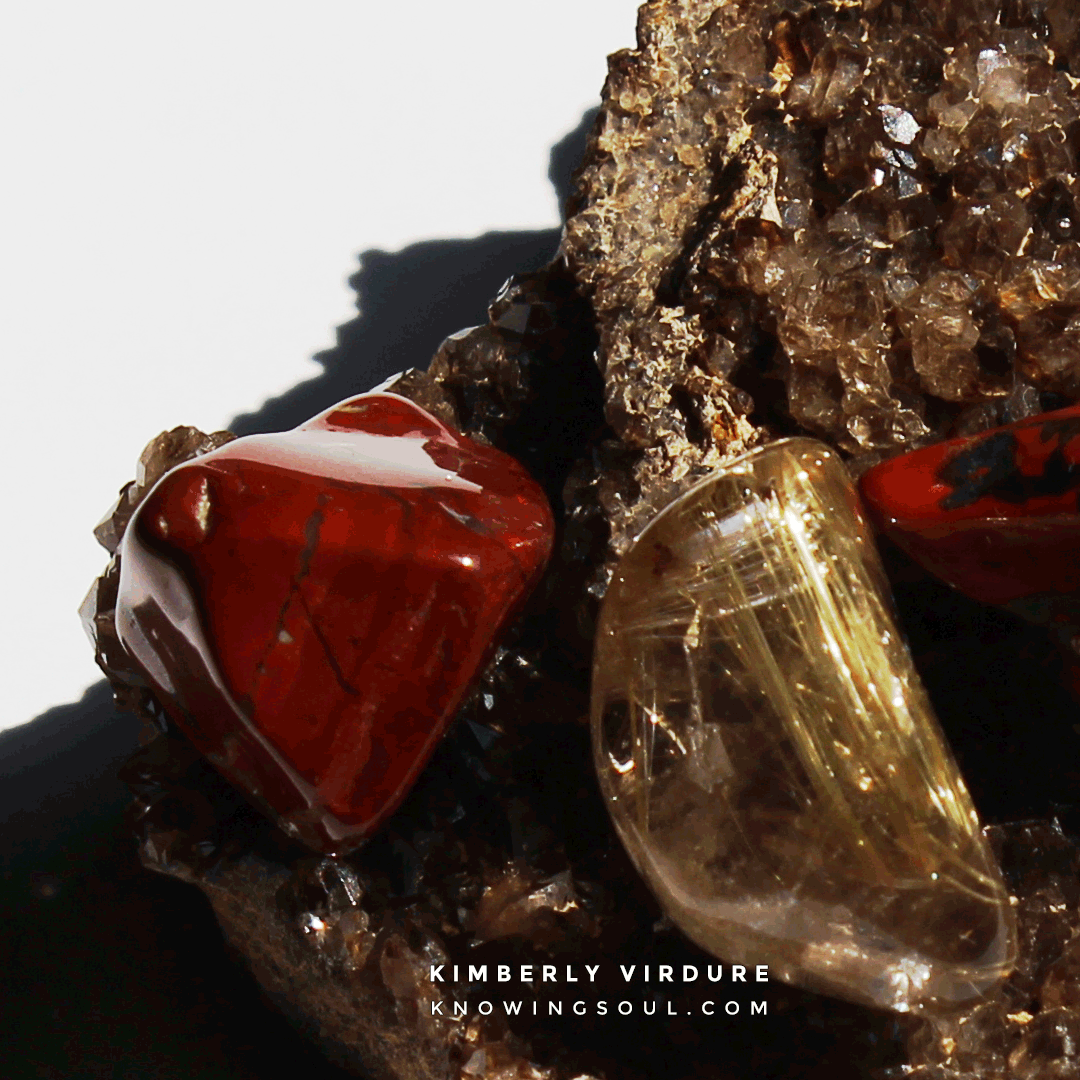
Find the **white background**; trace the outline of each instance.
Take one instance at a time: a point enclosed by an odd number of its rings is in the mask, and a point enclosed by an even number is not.
[[[609,52],[633,45],[637,0],[469,0],[384,3],[380,0],[318,0],[289,4],[247,0],[190,0],[184,3],[38,1],[8,9],[0,47],[0,339],[4,360],[4,610],[0,625],[6,682],[0,730],[31,720],[49,707],[74,701],[99,676],[75,611],[106,557],[89,532],[129,477],[144,442],[161,430],[186,422],[210,431],[320,371],[309,357],[333,344],[333,328],[356,315],[347,281],[365,249],[397,250],[417,240],[474,237],[487,231],[550,228],[559,222],[556,196],[547,178],[549,152],[597,100]]]

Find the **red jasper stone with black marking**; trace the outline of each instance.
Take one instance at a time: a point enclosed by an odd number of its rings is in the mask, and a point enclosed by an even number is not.
[[[884,462],[865,473],[860,491],[879,525],[919,562],[964,593],[981,601],[1004,605],[1036,622],[1063,625],[1080,623],[1080,502],[1080,406],[1030,418],[974,436],[946,441]]]
[[[491,650],[497,635],[538,580],[551,550],[554,523],[544,494],[514,459],[453,432],[406,398],[377,393],[349,399],[290,432],[241,438],[169,472],[150,493],[127,528],[122,548],[117,627],[122,643],[142,668],[170,717],[221,772],[277,818],[285,830],[321,852],[346,852],[377,828],[408,792]]]

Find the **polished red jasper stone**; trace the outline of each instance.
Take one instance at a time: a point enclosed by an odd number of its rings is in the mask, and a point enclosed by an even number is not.
[[[920,563],[969,596],[985,602],[1002,604],[1040,623],[1075,623],[1080,615],[1080,512],[1080,407],[1070,407],[976,435],[943,442],[885,461],[867,472],[861,480],[862,495],[877,523]]]
[[[127,528],[122,548],[117,627],[122,643],[141,666],[169,715],[218,769],[276,817],[285,830],[317,850],[335,853],[353,848],[382,822],[408,792],[494,645],[496,636],[539,578],[550,552],[554,525],[544,494],[514,459],[453,432],[407,399],[379,392],[345,401],[290,432],[241,438],[169,472],[149,494]]]

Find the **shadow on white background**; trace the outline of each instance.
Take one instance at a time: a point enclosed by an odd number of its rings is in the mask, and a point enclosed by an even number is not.
[[[402,250],[424,239],[482,237],[491,231],[531,232],[539,248],[558,223],[558,203],[548,179],[548,154],[598,98],[608,52],[633,44],[635,0],[550,0],[540,7],[481,0],[413,5],[330,0],[299,5],[195,2],[164,6],[117,0],[91,5],[45,1],[8,15],[0,48],[0,120],[5,155],[0,333],[7,377],[5,565],[9,567],[2,647],[8,677],[0,729],[22,724],[53,705],[75,700],[98,675],[74,612],[106,557],[89,535],[153,434],[181,423],[217,430],[321,371],[310,357],[334,344],[334,328],[356,315],[347,281],[365,251],[361,275],[380,304],[401,266],[399,251],[414,276],[428,259],[425,293],[393,308],[399,329],[385,325],[371,341],[380,373],[427,361],[438,338],[483,317],[483,302],[498,290],[517,240],[480,239],[461,261],[457,246]],[[369,387],[334,375],[344,393]]]
[[[217,1078],[341,1075],[263,1005],[249,976],[228,961],[206,902],[189,888],[140,869],[123,816],[128,797],[114,770],[135,744],[139,722],[114,712],[75,612],[107,558],[90,535],[151,436],[178,423],[245,432],[285,428],[407,366],[425,366],[443,336],[480,320],[507,275],[543,265],[558,243],[559,200],[548,173],[563,188],[583,146],[582,116],[597,100],[606,53],[633,42],[634,0],[549,0],[541,10],[487,0],[434,5],[317,2],[294,7],[196,2],[180,5],[42,3],[8,17],[0,52],[0,111],[6,161],[0,322],[7,379],[4,663],[8,676],[0,732],[0,1029],[8,1078],[124,1075]]]

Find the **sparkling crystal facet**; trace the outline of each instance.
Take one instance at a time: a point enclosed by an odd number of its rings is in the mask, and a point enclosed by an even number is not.
[[[141,668],[167,712],[218,769],[276,816],[287,831],[323,851],[347,851],[380,824],[407,793],[491,649],[495,635],[538,579],[550,551],[553,523],[544,494],[513,459],[456,434],[411,402],[391,394],[369,394],[343,402],[291,432],[238,439],[169,471],[140,505],[124,534],[115,622],[122,645]]]
[[[602,609],[594,660],[592,722],[596,765],[613,819],[636,864],[673,920],[700,946],[731,961],[769,965],[774,976],[900,1012],[969,999],[997,980],[1013,963],[1015,934],[1008,898],[967,793],[890,614],[880,565],[850,481],[836,456],[821,444],[797,438],[747,454],[689,491],[649,524],[617,567]]]

